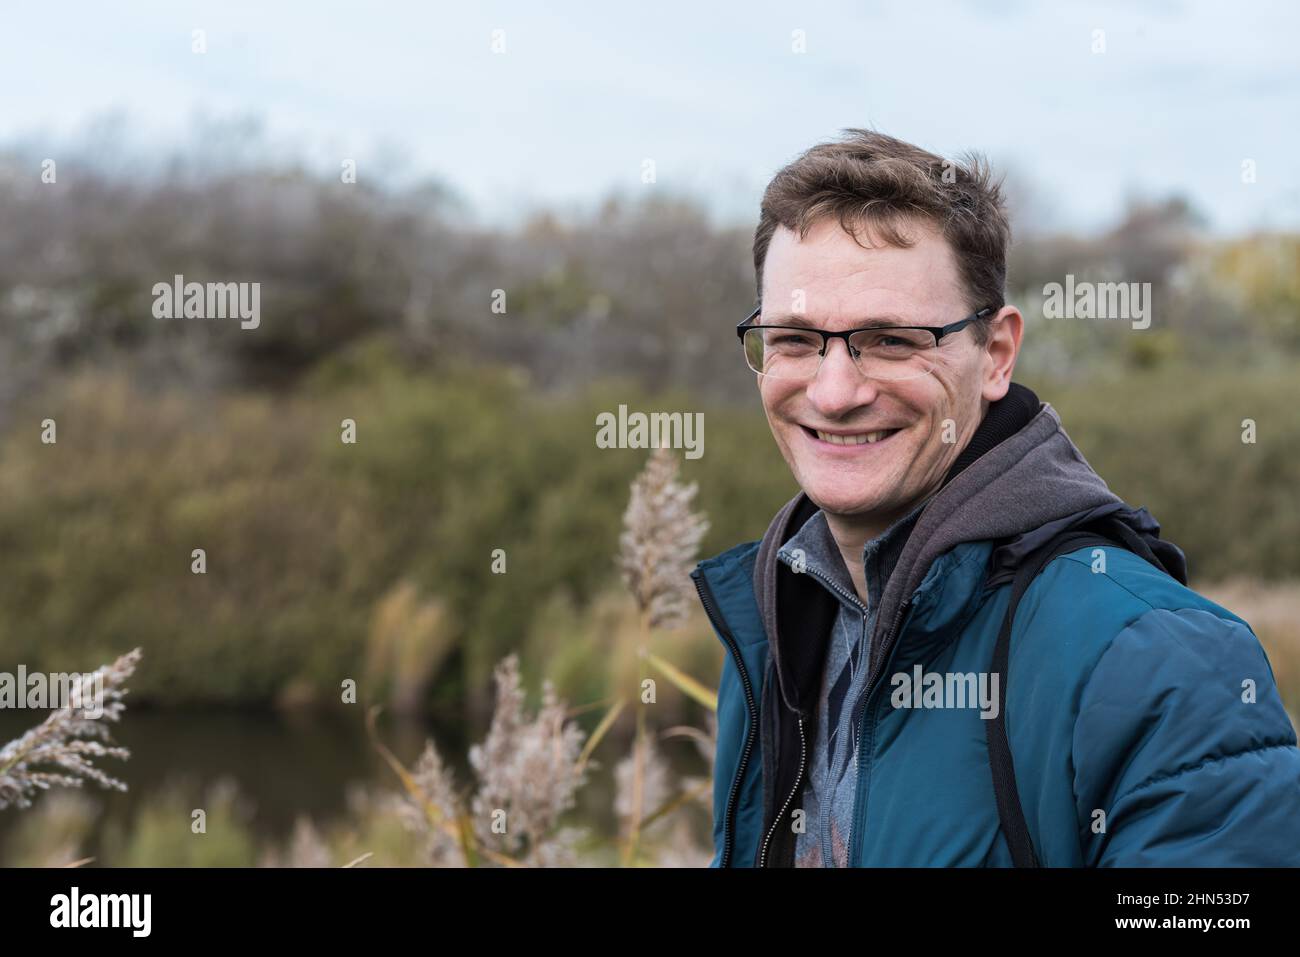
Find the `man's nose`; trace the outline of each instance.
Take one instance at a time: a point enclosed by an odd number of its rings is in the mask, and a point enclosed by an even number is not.
[[[836,418],[855,407],[873,402],[877,390],[875,384],[864,376],[851,357],[848,343],[841,339],[828,340],[826,352],[816,376],[806,387],[806,397],[819,414],[828,418]]]

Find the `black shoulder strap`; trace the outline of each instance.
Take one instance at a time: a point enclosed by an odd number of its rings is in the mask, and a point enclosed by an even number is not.
[[[1026,557],[1016,570],[1009,601],[995,647],[991,671],[998,676],[999,707],[995,718],[985,721],[989,758],[1000,822],[1016,867],[1039,867],[1017,792],[1013,762],[1006,731],[1006,701],[1010,638],[1015,612],[1022,596],[1042,568],[1054,558],[1088,545],[1117,546],[1118,541],[1092,527],[1088,530],[1069,530],[1057,536]],[[1105,531],[1122,535],[1118,529],[1112,529],[1108,523]]]

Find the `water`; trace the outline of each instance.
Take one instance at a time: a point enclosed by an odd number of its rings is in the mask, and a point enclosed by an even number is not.
[[[106,791],[92,784],[80,790],[103,807],[81,852],[99,858],[101,841],[111,823],[128,831],[139,807],[176,783],[196,799],[219,780],[232,780],[253,811],[247,824],[259,847],[283,847],[290,839],[296,818],[306,814],[319,826],[349,819],[345,795],[353,783],[400,791],[400,782],[374,749],[366,734],[363,710],[348,714],[223,710],[158,711],[131,707],[112,729],[115,742],[131,749],[132,757],[125,762],[106,758],[95,763],[129,785],[128,793]],[[481,728],[467,741],[463,720],[432,717],[419,720],[400,720],[381,714],[378,725],[380,739],[410,769],[430,737],[460,786],[472,780],[467,763],[468,746],[482,739]],[[620,756],[617,745],[606,739],[598,750],[602,766],[588,770],[588,782],[578,793],[578,805],[563,823],[590,828],[602,836],[614,837],[612,766]],[[0,710],[0,743],[13,739],[45,718],[47,712]],[[7,848],[16,829],[28,825],[42,798],[37,798],[37,807],[22,811],[12,808],[0,811],[0,864],[8,864]],[[666,744],[662,750],[675,772],[698,775],[708,770],[690,745]]]

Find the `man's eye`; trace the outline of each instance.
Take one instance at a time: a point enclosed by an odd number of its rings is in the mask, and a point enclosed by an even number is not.
[[[905,331],[896,333],[882,332],[863,338],[859,347],[882,353],[901,354],[927,348],[925,335]]]
[[[787,348],[815,347],[815,341],[813,337],[805,335],[790,333],[779,334],[769,340],[769,346]]]

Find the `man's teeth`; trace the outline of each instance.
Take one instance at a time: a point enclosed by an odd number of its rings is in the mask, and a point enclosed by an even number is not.
[[[841,435],[819,431],[815,432],[819,439],[833,444],[848,445],[870,444],[878,441],[897,430],[886,430],[850,435]]]

